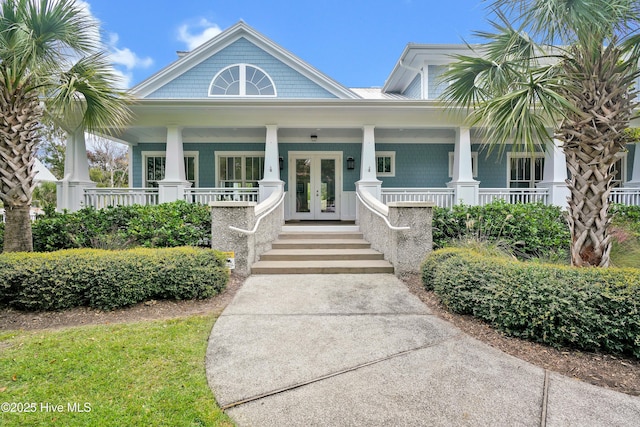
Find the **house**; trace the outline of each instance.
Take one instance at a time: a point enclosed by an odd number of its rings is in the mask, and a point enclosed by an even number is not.
[[[440,77],[454,53],[470,53],[465,45],[407,44],[382,88],[347,88],[242,22],[238,23],[191,52],[179,53],[178,59],[131,90],[139,100],[132,108],[135,118],[116,138],[129,146],[130,189],[97,189],[89,180],[83,131],[69,137],[65,178],[59,184],[58,208],[74,210],[88,204],[99,208],[109,204],[158,203],[180,199],[206,203],[213,200],[264,201],[272,194],[284,191],[284,215],[286,220],[356,220],[358,192],[365,192],[382,202],[431,200],[443,207],[457,203],[484,204],[496,199],[518,202],[540,201],[564,206],[566,202],[566,167],[563,153],[557,147],[535,154],[506,151],[503,155],[484,153],[479,132],[464,125],[464,112],[447,110],[438,98],[444,89]],[[612,192],[613,201],[640,204],[640,156],[635,156],[634,145],[619,161],[617,180],[620,186]]]

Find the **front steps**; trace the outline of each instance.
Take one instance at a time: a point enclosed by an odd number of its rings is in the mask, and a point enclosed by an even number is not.
[[[389,262],[385,261],[382,253],[371,249],[370,244],[365,240],[357,227],[351,226],[334,227],[328,228],[321,226],[306,227],[292,226],[285,226],[278,238],[272,245],[272,249],[261,256],[259,261],[252,265],[252,274],[334,274],[393,273],[393,267]]]

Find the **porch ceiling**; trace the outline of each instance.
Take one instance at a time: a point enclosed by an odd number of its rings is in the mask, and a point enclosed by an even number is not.
[[[245,141],[264,140],[266,124],[276,124],[279,128],[279,139],[284,142],[288,140],[307,141],[312,133],[317,133],[320,137],[325,136],[330,140],[337,138],[357,138],[361,141],[363,125],[372,125],[376,126],[376,135],[382,137],[392,137],[394,132],[404,132],[404,138],[414,138],[423,137],[424,129],[430,129],[448,138],[453,130],[462,123],[462,116],[445,110],[441,104],[431,101],[391,101],[334,100],[315,102],[299,100],[262,102],[256,101],[224,102],[207,100],[147,101],[143,100],[133,106],[134,118],[132,125],[116,136],[121,140],[130,144],[164,141],[166,137],[166,125],[183,127],[184,141],[212,141],[233,138],[229,141]]]

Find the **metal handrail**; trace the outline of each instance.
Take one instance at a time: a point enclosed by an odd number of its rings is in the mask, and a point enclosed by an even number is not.
[[[362,198],[359,191],[357,191],[356,194],[358,198],[365,207],[373,213],[383,219],[388,227],[390,229],[394,231],[403,231],[410,230],[410,226],[404,226],[400,227],[391,225],[387,217],[380,213],[376,211],[373,207],[369,206],[367,202]]]
[[[262,219],[273,211],[281,204],[284,199],[286,193],[283,191],[279,199],[269,210],[262,214],[260,216],[256,222],[252,230],[247,230],[238,228],[233,226],[229,226],[230,229],[244,234],[251,235],[255,234]]]

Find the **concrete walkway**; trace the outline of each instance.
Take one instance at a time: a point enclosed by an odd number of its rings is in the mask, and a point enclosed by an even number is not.
[[[539,368],[487,346],[433,315],[397,278],[388,274],[362,275],[281,275],[250,276],[213,327],[207,354],[207,376],[218,403],[241,426],[608,426],[640,426],[640,399],[583,383]]]

